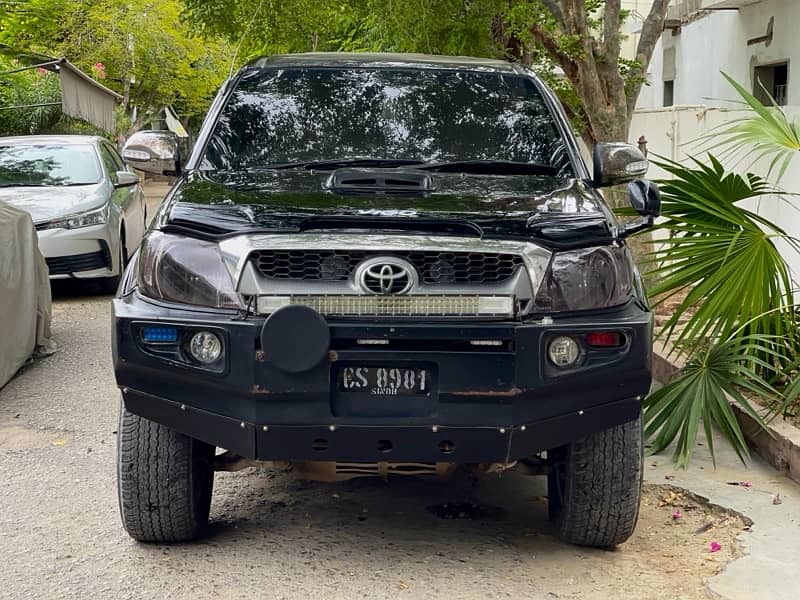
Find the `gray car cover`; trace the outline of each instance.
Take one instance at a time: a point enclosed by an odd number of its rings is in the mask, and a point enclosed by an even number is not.
[[[47,265],[39,250],[36,231],[29,214],[0,201],[0,389],[35,354],[48,354],[54,352],[54,345],[50,338],[51,310],[51,297]]]

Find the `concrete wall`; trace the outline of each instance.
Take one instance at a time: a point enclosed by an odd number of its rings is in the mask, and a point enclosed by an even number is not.
[[[697,141],[704,135],[725,123],[745,117],[752,113],[742,110],[711,108],[702,105],[638,110],[633,119],[630,134],[631,141],[642,135],[648,140],[648,151],[651,159],[658,155],[685,163],[691,155],[702,159],[708,150],[709,142]],[[748,208],[757,212],[785,229],[790,236],[800,239],[800,197],[774,197],[770,196],[749,204]],[[779,184],[782,190],[800,194],[800,156],[797,156]],[[786,244],[780,244],[779,248],[794,274],[794,279],[800,283],[800,254]],[[751,164],[727,160],[725,165],[738,172],[750,171],[763,176],[768,175],[766,162]],[[668,174],[652,164],[647,177],[654,179],[665,178]],[[785,107],[785,112],[792,118],[800,120],[800,106]],[[775,174],[769,179],[774,181]]]
[[[665,31],[654,52],[649,71],[650,86],[645,88],[639,99],[638,106],[642,108],[663,106],[664,56],[666,51],[675,50],[674,104],[706,104],[714,106],[734,106],[723,100],[734,98],[735,94],[719,72],[723,70],[752,91],[754,67],[789,61],[788,104],[800,104],[800,49],[800,3],[796,0],[763,0],[752,4],[736,3],[742,8],[699,12],[694,14],[678,29]],[[765,35],[770,17],[774,17],[773,39],[768,47],[764,42],[748,45],[748,40]]]

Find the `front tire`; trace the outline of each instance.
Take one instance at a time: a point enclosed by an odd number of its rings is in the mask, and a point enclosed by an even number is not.
[[[547,453],[552,466],[548,479],[549,512],[551,519],[557,523],[560,540],[572,544],[599,547],[613,547],[626,541],[633,533],[638,518],[643,472],[643,445],[642,414],[635,420],[591,435]]]
[[[134,415],[121,406],[118,440],[118,498],[123,525],[130,536],[139,541],[164,543],[189,541],[197,538],[207,525],[214,478],[213,460],[215,448],[150,420]]]

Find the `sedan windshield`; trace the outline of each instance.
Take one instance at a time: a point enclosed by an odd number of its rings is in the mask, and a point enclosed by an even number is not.
[[[0,187],[23,186],[60,186],[96,184],[100,179],[101,175],[95,151],[90,144],[70,144],[62,145],[49,144],[45,145],[0,145]]]
[[[571,174],[569,158],[554,118],[533,81],[523,75],[485,71],[385,68],[294,68],[288,69],[246,71],[223,110],[210,141],[202,168],[224,170],[258,169],[299,165],[312,168],[315,161],[336,161],[360,159],[431,164],[469,161],[535,163],[562,175]]]

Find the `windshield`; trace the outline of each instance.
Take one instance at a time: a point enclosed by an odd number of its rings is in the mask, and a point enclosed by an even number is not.
[[[571,173],[569,158],[551,113],[531,79],[520,75],[492,72],[421,69],[315,68],[246,71],[221,114],[206,151],[203,169],[238,170],[288,163],[359,158],[412,160],[427,163],[484,160],[527,162],[556,167],[563,176]]]
[[[59,186],[96,184],[100,179],[100,170],[95,152],[92,146],[88,144],[48,145],[0,145],[0,187],[17,186]]]

